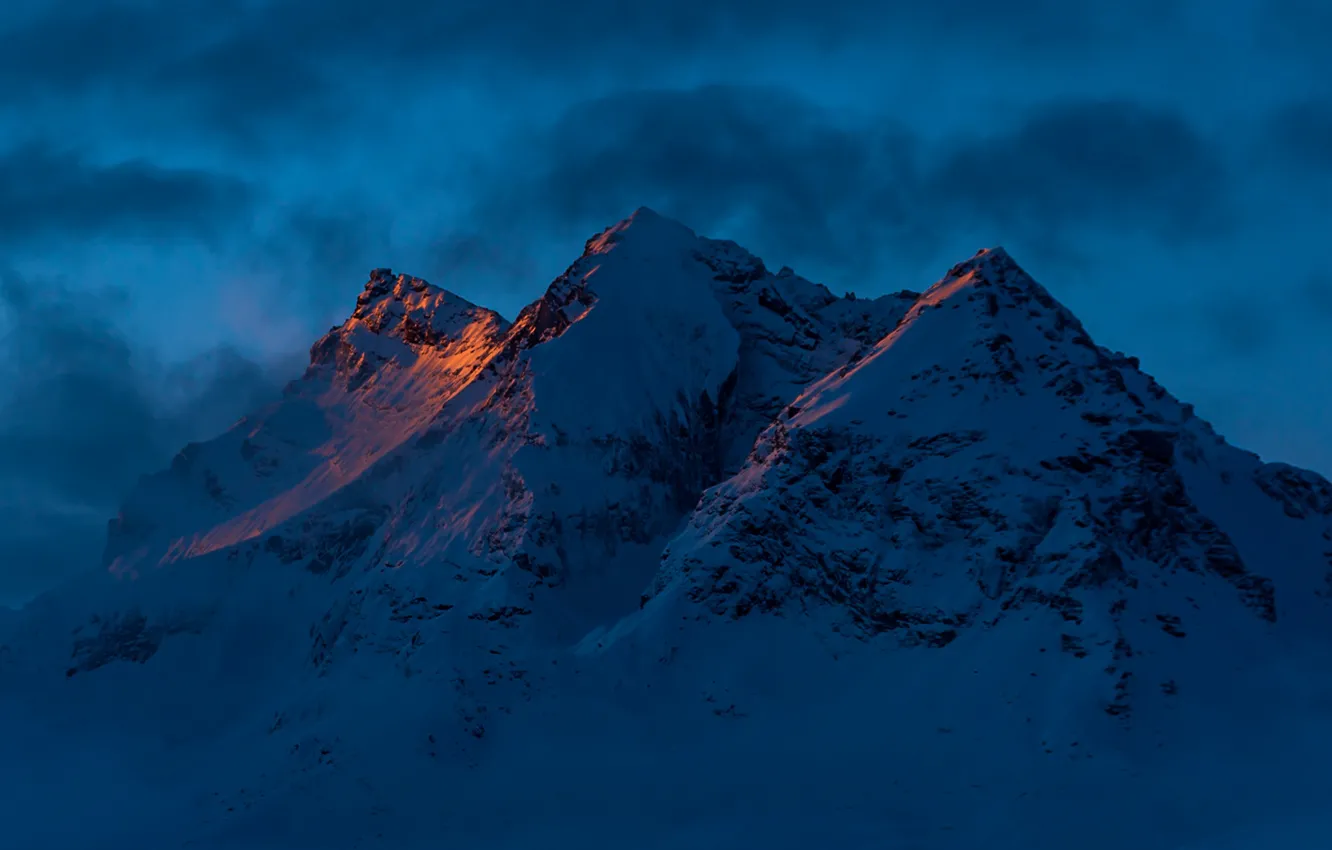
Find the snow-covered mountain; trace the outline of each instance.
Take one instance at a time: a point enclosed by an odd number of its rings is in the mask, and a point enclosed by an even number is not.
[[[1075,318],[998,248],[977,253],[923,293],[845,297],[644,209],[588,241],[583,255],[513,322],[418,279],[376,269],[349,319],[314,344],[309,369],[277,401],[141,481],[109,528],[105,569],[0,621],[0,715],[19,731],[0,753],[0,781],[14,789],[0,809],[17,847],[794,847],[965,848],[1235,847],[1332,838],[1323,807],[1332,764],[1332,484],[1232,447],[1128,358],[1096,346]]]

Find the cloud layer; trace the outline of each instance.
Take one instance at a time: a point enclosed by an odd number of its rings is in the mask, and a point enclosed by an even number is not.
[[[26,246],[30,251],[34,244],[98,238],[167,239],[182,235],[207,240],[219,236],[221,228],[244,215],[254,200],[250,187],[241,179],[200,169],[168,168],[139,159],[100,164],[75,151],[60,149],[48,143],[30,142],[0,153],[0,247]]]
[[[507,159],[494,163],[475,189],[468,221],[485,234],[562,231],[569,238],[644,202],[663,209],[703,231],[738,229],[760,245],[778,246],[792,261],[833,270],[847,280],[864,276],[884,260],[940,263],[944,249],[962,250],[958,237],[1001,238],[1040,247],[1045,255],[1084,248],[1107,229],[1168,244],[1211,241],[1224,235],[1234,219],[1234,186],[1222,153],[1177,112],[1122,100],[1065,100],[1048,103],[942,140],[933,140],[887,115],[851,121],[785,89],[710,85],[687,90],[630,90],[573,105],[541,134],[527,140],[531,153],[517,168]]]
[[[276,393],[279,377],[225,347],[177,367],[151,361],[117,330],[112,319],[125,305],[124,293],[74,293],[53,281],[28,281],[7,273],[0,282],[0,304],[8,326],[0,350],[5,366],[4,391],[0,398],[0,490],[7,502],[0,514],[0,551],[5,552],[5,572],[0,589],[0,604],[19,601],[59,578],[98,565],[107,519],[114,515],[120,499],[141,473],[162,467],[187,441],[220,430]]]

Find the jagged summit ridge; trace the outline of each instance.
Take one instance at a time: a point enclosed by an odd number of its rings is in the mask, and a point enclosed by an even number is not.
[[[404,274],[394,275],[391,269],[380,268],[371,271],[368,282],[357,299],[354,309],[345,325],[362,325],[374,333],[394,336],[411,345],[437,345],[451,334],[460,333],[468,324],[480,320],[489,320],[500,326],[507,326],[507,322],[492,311],[482,308],[459,296],[416,277]]]
[[[639,207],[631,215],[587,240],[583,255],[608,253],[614,245],[628,245],[637,253],[664,253],[687,246],[698,239],[697,234],[684,224],[661,215],[648,207]]]

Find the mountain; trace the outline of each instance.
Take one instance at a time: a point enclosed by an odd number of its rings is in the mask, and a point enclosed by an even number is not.
[[[104,569],[0,621],[0,715],[14,731],[0,773],[11,792],[0,810],[15,847],[747,847],[1040,848],[1284,846],[1332,837],[1321,789],[1331,751],[1332,486],[1324,478],[1235,449],[1127,357],[1096,346],[1077,319],[999,248],[979,252],[922,293],[845,297],[643,208],[587,242],[583,254],[513,321],[416,278],[374,270],[350,317],[312,346],[309,369],[276,401],[140,481],[109,528]]]

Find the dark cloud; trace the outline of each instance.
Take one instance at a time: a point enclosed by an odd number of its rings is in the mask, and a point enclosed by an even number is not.
[[[1196,312],[1217,347],[1226,354],[1248,357],[1267,350],[1277,339],[1278,328],[1271,315],[1260,310],[1255,310],[1251,302],[1237,297],[1218,296],[1204,301]]]
[[[964,234],[978,241],[972,248],[1003,241],[1043,245],[1047,259],[1073,262],[1083,236],[1107,231],[1144,236],[1165,243],[1212,238],[1227,223],[1232,185],[1218,153],[1179,116],[1159,109],[1120,101],[1059,102],[941,141],[927,141],[890,119],[854,122],[781,89],[711,86],[693,89],[625,92],[573,106],[547,132],[523,140],[523,156],[508,156],[478,181],[480,202],[470,219],[491,240],[517,229],[572,238],[646,203],[707,232],[728,232],[761,252],[776,247],[782,261],[833,269],[850,280],[884,258],[938,262],[937,253]]]
[[[55,1],[35,13],[7,20],[0,11],[0,88],[8,99],[29,100],[52,96],[78,96],[139,81],[165,55],[197,47],[197,35],[192,35],[189,23],[193,13],[204,13],[205,3],[152,4],[120,2],[81,3],[76,0]]]
[[[955,198],[976,214],[1030,232],[1057,232],[1065,226],[1093,226],[1117,230],[1140,229],[1169,239],[1214,237],[1227,223],[1232,183],[1217,149],[1198,134],[1180,114],[1123,100],[1058,103],[1022,117],[1017,127],[965,140],[945,158],[929,180],[929,189],[944,198]]]
[[[321,206],[292,206],[284,212],[270,231],[257,240],[245,262],[251,273],[277,275],[287,298],[284,307],[323,319],[332,314],[341,318],[350,313],[357,292],[351,289],[370,269],[388,265],[394,256],[390,217],[374,212],[362,212],[357,204],[348,203],[341,210]],[[268,299],[271,308],[271,292]]]
[[[1332,274],[1325,272],[1319,272],[1309,276],[1300,292],[1302,302],[1301,307],[1308,310],[1314,316],[1323,320],[1332,320]]]
[[[630,53],[659,55],[718,45],[723,38],[739,49],[747,40],[793,34],[829,46],[873,39],[888,34],[953,33],[955,37],[986,35],[995,50],[1046,48],[1069,50],[1111,37],[1129,37],[1142,32],[1140,11],[1154,8],[1156,23],[1167,24],[1182,5],[1178,0],[1126,0],[1110,6],[1065,3],[1060,0],[1021,0],[998,7],[986,0],[940,0],[927,5],[908,0],[834,0],[816,5],[800,0],[655,0],[627,4],[617,0],[588,0],[574,9],[537,0],[497,0],[483,9],[467,2],[432,2],[428,0],[383,0],[372,5],[350,0],[278,0],[267,5],[255,22],[299,52],[316,49],[358,54],[370,46],[381,56],[432,62],[451,57],[484,55],[501,64],[543,64],[557,58],[575,65],[591,53],[613,60]],[[593,43],[595,52],[575,49]]]
[[[569,110],[545,135],[530,142],[531,171],[506,170],[518,182],[504,183],[504,175],[494,175],[500,191],[486,198],[482,221],[582,232],[593,222],[613,221],[643,203],[664,210],[704,232],[722,229],[733,220],[753,215],[762,219],[762,229],[794,255],[841,251],[871,228],[887,239],[895,229],[906,236],[915,232],[911,203],[920,182],[913,139],[897,127],[838,127],[830,114],[788,92],[770,88],[710,86],[686,91],[633,91],[583,103]]]
[[[1210,342],[1222,353],[1251,361],[1256,356],[1272,355],[1294,342],[1298,346],[1304,338],[1317,338],[1332,321],[1332,275],[1319,271],[1308,275],[1293,286],[1278,286],[1261,293],[1254,291],[1205,291],[1195,307],[1187,312],[1208,335]]]
[[[107,519],[114,515],[119,500],[140,474],[162,467],[187,441],[212,435],[274,394],[279,382],[273,371],[223,348],[182,365],[164,365],[137,350],[113,323],[129,303],[124,293],[75,293],[55,281],[31,282],[7,273],[0,288],[0,316],[7,328],[0,354],[6,373],[0,400],[0,490],[12,501],[0,515],[0,551],[5,552],[5,569],[0,576],[0,603],[14,602],[73,573],[97,567]]]
[[[1321,172],[1332,174],[1332,96],[1327,99],[1311,99],[1283,107],[1274,113],[1270,128],[1273,153],[1280,158],[1283,165],[1306,173],[1311,169]]]
[[[13,106],[42,99],[104,97],[124,106],[168,99],[182,118],[202,120],[209,130],[246,135],[262,131],[256,120],[274,124],[318,117],[323,122],[363,106],[372,111],[379,104],[350,94],[358,82],[372,77],[395,87],[440,85],[454,74],[482,69],[491,77],[540,73],[544,79],[613,74],[623,82],[646,81],[659,69],[705,54],[759,52],[791,37],[829,51],[855,44],[883,48],[937,41],[945,50],[976,46],[997,57],[1087,56],[1098,51],[1123,50],[1149,35],[1157,37],[1178,19],[1183,0],[1121,0],[1113,4],[1036,0],[999,4],[983,0],[835,0],[814,4],[799,0],[677,0],[586,0],[575,9],[545,0],[498,0],[482,5],[460,0],[153,0],[68,0],[50,3],[45,13],[0,22],[0,91]],[[1154,26],[1140,24],[1147,13]]]
[[[217,237],[249,208],[254,196],[244,181],[201,170],[166,168],[140,159],[100,164],[82,154],[41,143],[31,143],[0,154],[0,242],[10,246],[53,238],[70,239],[109,236],[164,238],[181,235],[210,239]]]
[[[249,37],[226,40],[207,46],[194,53],[171,58],[151,74],[149,82],[155,95],[170,99],[183,112],[204,119],[204,123],[252,144],[260,143],[270,122],[300,119],[308,125],[329,124],[339,116],[333,105],[341,91],[317,63],[300,61],[271,36],[261,32]]]
[[[1332,62],[1326,49],[1326,34],[1332,30],[1332,6],[1324,0],[1260,0],[1256,4],[1257,13],[1253,35],[1260,45],[1284,53],[1299,51],[1298,55],[1292,57],[1311,69],[1320,65],[1325,68]]]
[[[554,271],[542,267],[526,248],[511,242],[499,241],[486,234],[454,231],[432,241],[420,259],[422,274],[438,285],[448,288],[469,299],[481,299],[485,306],[516,316],[517,310],[512,303],[512,298],[529,299],[534,295],[533,285],[541,280],[543,273]],[[496,297],[505,303],[493,303]]]

